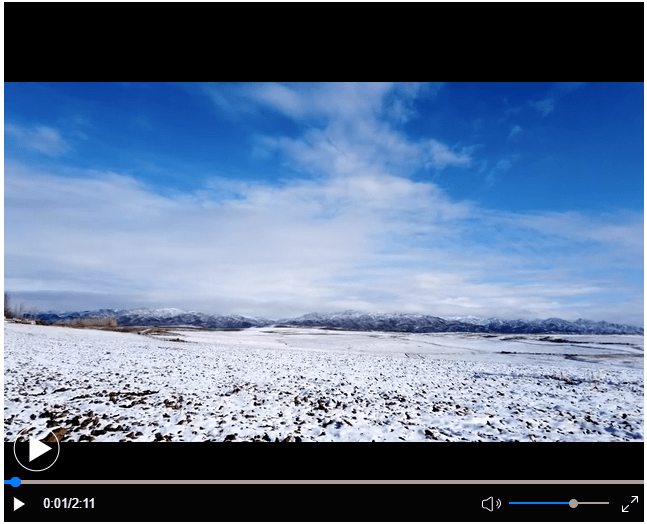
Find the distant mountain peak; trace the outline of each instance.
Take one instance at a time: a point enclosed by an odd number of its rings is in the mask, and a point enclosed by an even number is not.
[[[421,314],[392,313],[365,313],[353,311],[341,313],[321,314],[310,313],[297,318],[280,320],[282,324],[298,326],[329,327],[352,330],[373,331],[392,331],[425,333],[432,332],[470,332],[493,333],[565,333],[626,334],[643,334],[643,327],[586,320],[568,321],[557,318],[527,320],[523,319],[510,320],[495,318],[486,319],[472,316],[464,317],[444,317]]]

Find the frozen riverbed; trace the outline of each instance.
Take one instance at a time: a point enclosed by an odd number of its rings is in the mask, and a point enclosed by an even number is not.
[[[310,328],[256,328],[240,331],[205,331],[177,328],[165,333],[130,333],[21,324],[4,322],[4,439],[10,441],[26,426],[47,427],[56,431],[63,441],[221,441],[226,440],[385,441],[644,441],[644,392],[643,335],[555,335],[423,334],[341,331]]]

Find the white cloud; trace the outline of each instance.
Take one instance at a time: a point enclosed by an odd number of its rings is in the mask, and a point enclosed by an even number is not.
[[[296,169],[302,168],[329,176],[361,176],[367,173],[389,172],[405,176],[422,165],[425,156],[424,145],[410,142],[402,135],[385,124],[376,121],[342,122],[335,121],[324,129],[311,129],[301,137],[294,139],[285,137],[269,140],[283,153]]]
[[[446,200],[434,185],[413,183],[397,177],[373,176],[339,179],[324,184],[300,183],[282,187],[260,186],[238,186],[240,199],[213,201],[210,206],[203,205],[210,189],[206,189],[200,198],[173,199],[156,195],[129,177],[106,173],[71,180],[10,165],[5,190],[8,212],[6,242],[7,265],[6,284],[9,289],[113,293],[116,287],[139,291],[148,301],[192,307],[214,300],[208,309],[218,308],[219,302],[249,304],[257,308],[271,302],[287,308],[320,304],[322,297],[329,300],[329,286],[342,274],[362,274],[364,267],[381,259],[379,253],[388,247],[387,237],[424,223],[462,215],[465,209]]]
[[[203,90],[221,110],[231,113],[256,111],[259,107],[269,108],[296,120],[305,120],[323,117],[329,121],[351,121],[358,118],[371,119],[384,117],[396,123],[406,122],[416,114],[413,102],[422,93],[429,97],[434,97],[443,83],[424,84],[412,82],[400,83],[383,82],[357,83],[298,83],[290,84],[268,83],[255,83],[239,85],[223,84],[205,84]]]
[[[469,166],[471,163],[471,158],[464,150],[459,153],[452,151],[447,145],[443,144],[436,140],[430,140],[428,144],[428,156],[426,162],[426,166],[441,169],[451,165],[458,166]]]
[[[625,266],[642,268],[642,252],[630,244],[637,217],[593,221],[585,215],[534,215],[489,213],[472,205],[452,201],[435,184],[384,174],[375,174],[293,182],[279,186],[215,179],[198,193],[174,198],[160,196],[131,178],[112,173],[91,172],[72,179],[45,172],[38,172],[10,162],[5,169],[5,289],[45,296],[92,296],[95,305],[105,296],[103,307],[170,306],[214,312],[278,317],[318,310],[354,308],[390,311],[414,311],[445,315],[560,316],[571,319],[583,313],[592,318],[625,321],[618,305],[611,319],[605,291],[631,288],[621,271],[601,274],[610,267],[606,249],[626,245]],[[582,256],[581,249],[596,245],[605,247],[602,254]],[[642,302],[633,299],[625,306],[635,315],[642,314]],[[589,234],[578,243],[572,242],[583,230]]]
[[[261,107],[273,109],[293,119],[298,120],[322,117],[333,120],[351,120],[360,116],[367,117],[381,113],[384,96],[397,86],[392,83],[297,83],[293,84],[263,83],[251,83],[242,85],[222,84],[204,84],[203,90],[219,108],[230,114],[256,112]],[[413,97],[417,91],[410,88],[401,90],[404,96]]]
[[[15,139],[23,147],[41,152],[50,156],[58,156],[68,151],[72,148],[62,137],[59,131],[51,127],[43,126],[26,127],[17,124],[7,123],[5,126],[5,134]]]
[[[386,119],[397,124],[403,124],[419,116],[414,105],[415,99],[423,93],[427,99],[432,99],[438,92],[441,87],[441,83],[426,83],[426,84],[412,82],[412,83],[396,83],[391,93],[386,95],[383,103],[384,115]]]
[[[291,89],[278,83],[269,83],[267,84],[253,84],[249,89],[249,93],[254,99],[286,114],[294,118],[301,118],[307,113],[311,112],[312,108],[308,107],[307,100]]]

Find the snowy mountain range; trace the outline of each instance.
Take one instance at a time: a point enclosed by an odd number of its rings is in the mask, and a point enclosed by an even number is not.
[[[88,311],[52,312],[39,312],[35,314],[25,314],[25,318],[32,318],[44,320],[51,322],[68,322],[76,320],[96,318],[114,318],[123,326],[191,326],[207,328],[245,328],[272,325],[274,321],[261,318],[249,318],[237,315],[214,315],[191,311],[187,311],[174,308],[165,308],[157,309],[140,308],[131,310],[104,309]]]
[[[193,326],[207,328],[244,328],[280,325],[285,326],[322,327],[348,330],[412,332],[419,333],[443,332],[504,333],[530,333],[619,334],[643,334],[643,327],[613,323],[580,319],[569,321],[557,318],[527,320],[523,319],[509,320],[496,318],[460,317],[443,317],[419,314],[369,313],[350,311],[323,314],[311,313],[299,317],[274,320],[263,318],[234,315],[216,315],[170,308],[156,309],[141,308],[132,310],[103,309],[91,311],[57,312],[41,312],[33,314],[25,314],[25,317],[55,322],[67,322],[81,319],[96,318],[116,318],[121,326]]]

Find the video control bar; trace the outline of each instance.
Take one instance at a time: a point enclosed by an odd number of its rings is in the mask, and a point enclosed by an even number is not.
[[[644,522],[643,498],[644,484],[568,484],[558,485],[536,484],[404,484],[400,483],[340,484],[291,481],[293,483],[247,483],[239,481],[235,483],[155,484],[23,484],[17,488],[5,484],[5,522],[71,522],[75,521],[106,522],[162,521],[298,522],[425,522],[434,521],[457,522],[564,522]]]

